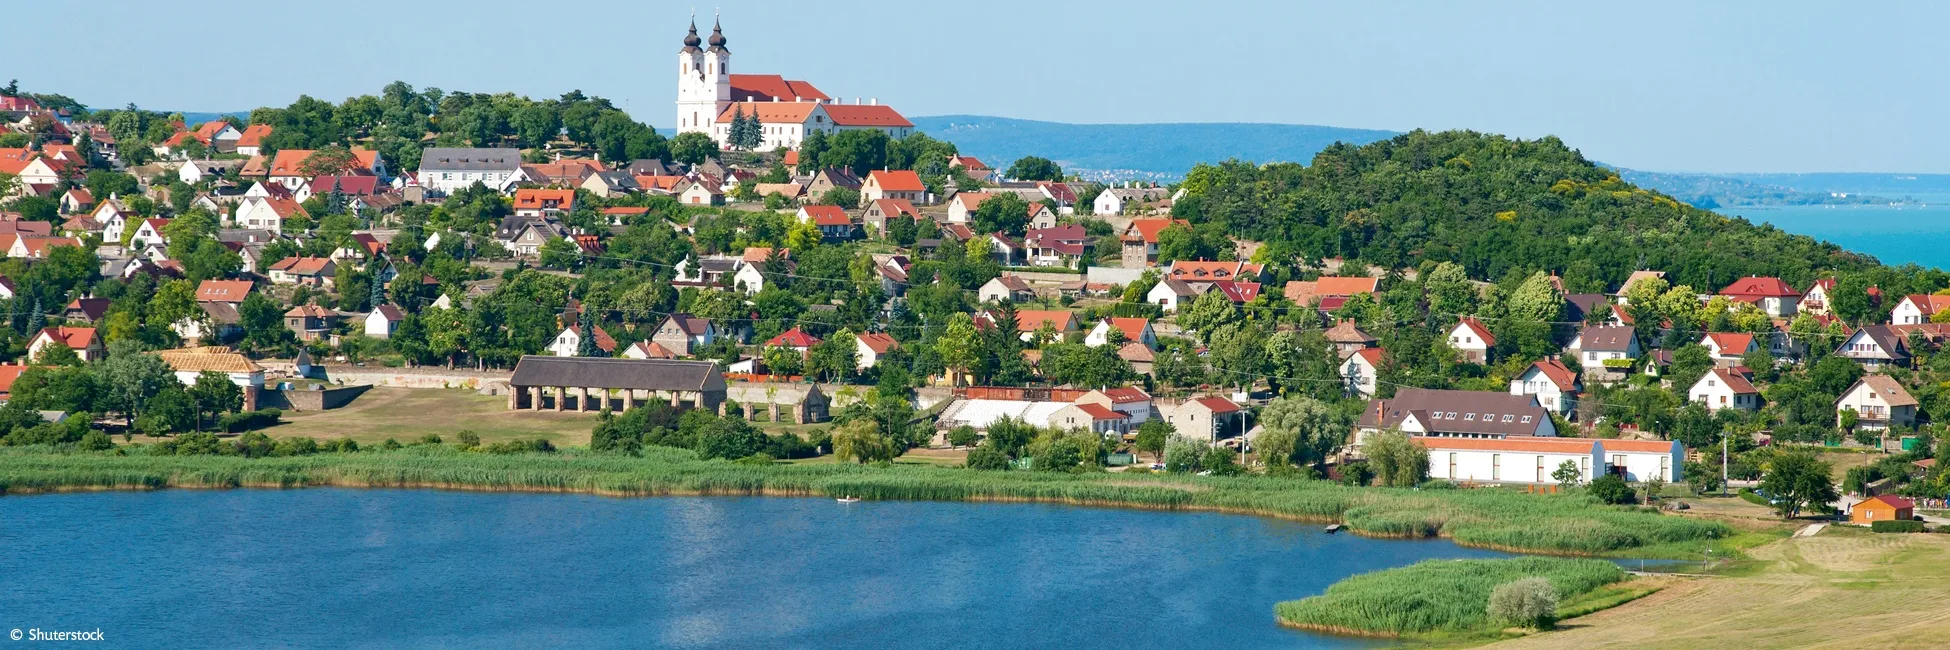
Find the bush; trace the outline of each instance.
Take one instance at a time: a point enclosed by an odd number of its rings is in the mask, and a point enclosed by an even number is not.
[[[1926,532],[1926,524],[1920,521],[1906,520],[1887,520],[1871,522],[1870,529],[1875,533],[1919,533]]]
[[[966,466],[971,469],[982,470],[1006,470],[1010,469],[1008,457],[1004,453],[990,445],[981,445],[971,450],[967,455]]]
[[[1491,620],[1508,625],[1542,630],[1551,628],[1556,620],[1556,612],[1559,596],[1549,579],[1541,577],[1531,577],[1497,586],[1491,594],[1488,607],[1488,614]]]
[[[105,451],[113,448],[114,444],[108,435],[100,431],[90,431],[82,437],[79,443],[79,448],[88,451]]]
[[[474,448],[480,446],[480,436],[470,430],[462,430],[456,434],[456,438],[459,448],[464,450]]]
[[[220,417],[217,422],[219,428],[226,432],[252,431],[277,425],[282,415],[281,410],[274,408],[267,408],[255,411],[228,413]]]
[[[1637,500],[1635,492],[1623,478],[1613,474],[1607,474],[1594,479],[1589,486],[1590,494],[1604,503],[1616,505],[1633,503]]]

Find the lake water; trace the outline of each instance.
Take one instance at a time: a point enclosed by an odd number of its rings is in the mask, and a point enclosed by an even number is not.
[[[1722,208],[1718,212],[1745,217],[1752,221],[1770,223],[1785,231],[1808,235],[1838,244],[1847,249],[1874,255],[1885,264],[1898,265],[1912,262],[1924,266],[1950,268],[1950,197],[1931,197],[1923,202],[1903,205],[1740,207]]]
[[[100,629],[113,647],[354,647],[1013,648],[1358,647],[1366,642],[1283,630],[1273,620],[1275,602],[1311,595],[1346,576],[1428,559],[1503,556],[1439,541],[1393,541],[1323,534],[1319,526],[1241,516],[1009,504],[870,502],[842,505],[825,498],[640,498],[386,490],[312,489],[73,494],[0,498],[0,629]]]

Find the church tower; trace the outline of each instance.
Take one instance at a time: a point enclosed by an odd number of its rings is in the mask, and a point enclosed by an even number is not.
[[[726,41],[719,26],[715,25],[708,50],[699,48],[705,41],[699,37],[694,19],[679,54],[677,113],[676,127],[679,133],[696,131],[711,134],[718,113],[730,102],[730,88],[728,67],[730,52],[724,46]]]

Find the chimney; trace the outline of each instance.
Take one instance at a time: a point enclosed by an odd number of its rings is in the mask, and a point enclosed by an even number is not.
[[[779,101],[779,97],[777,96],[772,96],[772,100],[775,104]]]
[[[861,102],[860,103],[860,99],[857,95],[855,98],[855,105],[859,105]]]
[[[878,105],[877,97],[875,98],[870,98],[870,105]]]
[[[800,96],[795,95],[794,99],[795,103],[802,102],[804,101],[802,97]]]

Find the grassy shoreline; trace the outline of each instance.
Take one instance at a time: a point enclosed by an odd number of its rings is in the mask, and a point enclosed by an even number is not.
[[[1630,577],[1621,567],[1603,560],[1536,557],[1480,560],[1428,560],[1407,566],[1357,575],[1336,582],[1319,595],[1276,604],[1274,613],[1281,625],[1302,630],[1339,635],[1442,641],[1495,638],[1504,628],[1485,613],[1491,592],[1499,585],[1528,577],[1544,577],[1552,583],[1571,611],[1582,614],[1625,602],[1630,598],[1587,599],[1589,594]]]
[[[1532,495],[1503,490],[1415,490],[1347,487],[1327,482],[1272,478],[975,471],[933,467],[872,467],[842,464],[751,465],[699,460],[688,451],[652,447],[641,458],[585,453],[491,455],[431,446],[397,450],[249,459],[235,456],[158,456],[20,448],[0,449],[0,495],[101,489],[366,487],[579,493],[626,497],[680,495],[855,496],[867,499],[1057,503],[1090,506],[1222,512],[1322,523],[1340,523],[1358,535],[1387,538],[1446,538],[1464,546],[1551,555],[1626,555],[1724,543],[1736,533],[1723,524],[1601,504],[1579,495]]]

